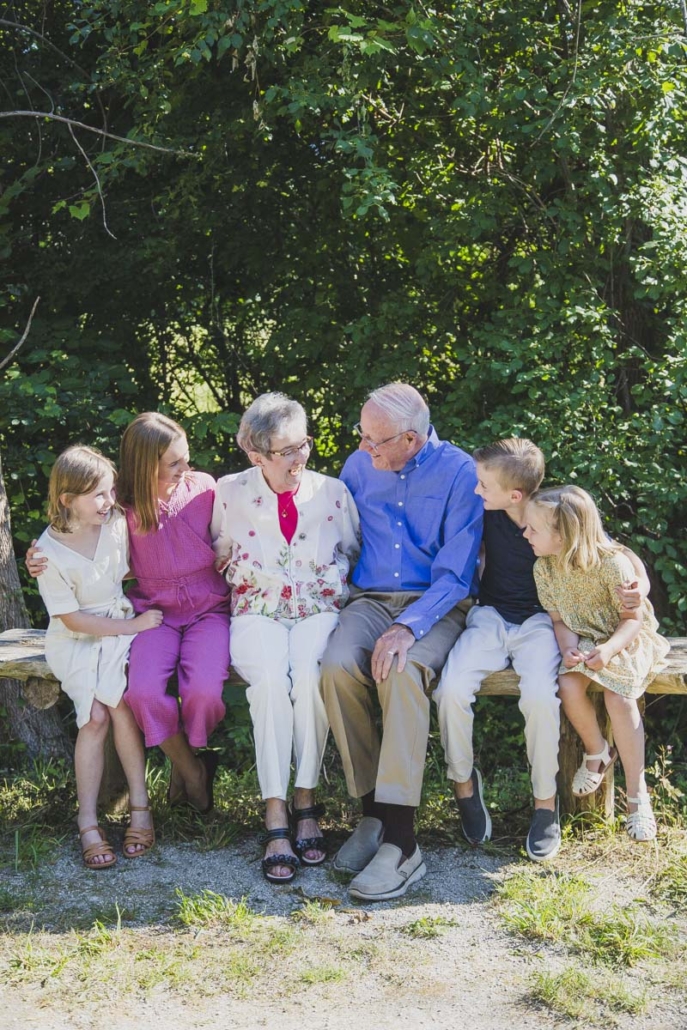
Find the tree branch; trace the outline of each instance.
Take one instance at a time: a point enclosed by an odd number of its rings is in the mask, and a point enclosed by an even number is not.
[[[47,112],[28,110],[0,111],[0,118],[19,117],[44,118],[80,128],[93,133],[130,145],[144,148],[159,152],[172,154],[184,157],[193,157],[198,156],[189,151],[182,151],[151,144],[146,142],[123,137],[66,117]]]
[[[23,334],[18,342],[6,357],[0,363],[0,370],[7,366],[13,359],[27,338],[29,333],[34,314],[40,300],[40,296],[38,296],[34,303],[31,311]]]
[[[88,165],[95,179],[97,191],[101,202],[103,223],[105,230],[111,238],[116,239],[116,237],[111,231],[107,223],[105,202],[100,181],[96,170],[89,158],[86,152],[79,142],[74,132],[73,126],[70,124],[68,127],[75,144],[81,153]]]

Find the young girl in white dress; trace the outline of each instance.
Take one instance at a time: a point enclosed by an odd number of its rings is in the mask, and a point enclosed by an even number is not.
[[[583,762],[573,778],[572,790],[577,797],[595,792],[616,758],[616,752],[603,737],[587,690],[592,679],[603,688],[604,700],[626,777],[628,812],[626,830],[632,839],[642,841],[654,840],[657,831],[644,776],[644,729],[637,701],[656,674],[664,667],[669,644],[658,632],[658,624],[649,601],[644,597],[638,608],[626,610],[616,588],[635,577],[633,567],[621,545],[609,539],[603,529],[601,519],[591,496],[575,485],[543,490],[533,496],[527,508],[525,534],[538,558],[533,568],[540,602],[549,612],[563,659],[559,672],[559,693],[565,713],[581,737],[585,750]]]
[[[50,476],[48,510],[50,524],[38,540],[38,548],[50,559],[37,584],[51,619],[46,637],[46,661],[75,705],[78,733],[75,748],[75,769],[78,803],[78,823],[84,862],[89,869],[101,870],[115,865],[116,856],[97,821],[97,802],[104,764],[104,747],[111,722],[115,744],[129,787],[131,817],[123,842],[124,858],[138,858],[154,845],[154,833],[145,781],[145,761],[140,732],[130,710],[123,700],[129,647],[135,634],[160,625],[163,613],[153,609],[133,618],[133,608],[122,592],[122,581],[128,570],[128,543],[126,521],[115,505],[114,490],[115,469],[111,462],[95,450],[82,446],[69,447],[55,462]]]

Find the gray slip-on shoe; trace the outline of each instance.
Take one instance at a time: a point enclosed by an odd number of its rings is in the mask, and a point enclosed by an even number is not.
[[[364,870],[377,853],[382,841],[384,827],[382,821],[374,817],[364,816],[352,834],[339,850],[332,863],[334,869],[340,872],[356,874]]]
[[[526,841],[526,851],[531,860],[541,862],[554,858],[561,846],[561,834],[558,799],[557,798],[553,812],[547,809],[535,809]]]
[[[456,798],[456,803],[460,813],[463,834],[468,842],[474,846],[488,841],[491,837],[492,825],[491,819],[483,797],[483,787],[482,778],[479,770],[473,767],[471,776],[473,787],[473,795],[468,798]]]
[[[427,871],[418,845],[410,859],[404,859],[400,848],[392,844],[383,843],[368,866],[352,880],[349,886],[349,894],[354,898],[365,901],[381,901],[395,898],[404,894],[410,885],[422,878]]]

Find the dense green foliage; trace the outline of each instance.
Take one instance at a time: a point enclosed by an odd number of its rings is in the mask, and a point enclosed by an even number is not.
[[[5,8],[0,26],[3,109],[53,112],[170,152],[135,147],[53,121],[15,116],[0,120],[0,243],[7,270],[0,292],[8,317],[7,345],[20,331],[35,295],[43,298],[28,341],[0,383],[3,420],[0,436],[20,550],[39,525],[46,472],[56,450],[79,436],[115,453],[119,429],[134,411],[163,406],[188,424],[197,463],[220,472],[240,462],[231,435],[244,404],[258,391],[280,387],[304,401],[313,418],[320,468],[336,471],[352,442],[349,429],[367,389],[393,378],[409,379],[428,394],[439,431],[465,446],[513,432],[532,436],[548,454],[550,481],[575,480],[597,496],[611,531],[634,543],[652,569],[655,601],[668,631],[682,632],[687,601],[685,540],[687,351],[684,334],[687,194],[684,150],[687,53],[678,3],[613,2],[393,4],[352,1],[340,7],[299,0],[100,0],[84,5],[24,1]]]

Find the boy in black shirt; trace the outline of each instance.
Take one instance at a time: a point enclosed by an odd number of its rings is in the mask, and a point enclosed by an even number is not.
[[[520,678],[520,709],[525,719],[525,736],[533,789],[535,810],[526,841],[527,855],[536,862],[554,858],[561,844],[556,787],[560,722],[557,678],[561,659],[550,618],[538,601],[533,572],[536,556],[524,536],[526,503],[542,482],[545,468],[543,453],[528,439],[511,438],[479,448],[473,454],[477,467],[478,483],[475,492],[483,498],[485,511],[482,549],[480,556],[481,583],[477,604],[468,612],[466,628],[447,658],[434,698],[437,703],[442,742],[466,840],[476,845],[490,839],[491,820],[483,798],[481,774],[473,765],[473,701],[484,677],[511,664]],[[630,550],[625,549],[638,578],[617,590],[626,608],[635,608],[650,589],[643,562]]]
[[[492,822],[483,799],[481,774],[472,764],[473,701],[484,677],[511,664],[520,677],[520,707],[525,719],[525,735],[536,808],[525,846],[529,857],[538,862],[552,858],[558,852],[561,840],[556,791],[560,721],[557,678],[560,655],[550,618],[539,603],[532,568],[537,557],[524,536],[526,504],[543,479],[545,465],[542,451],[527,439],[508,439],[478,449],[474,454],[479,482],[475,492],[484,499],[484,531],[480,564],[481,577],[478,601],[468,614],[465,630],[450,653],[434,696],[437,703],[442,741],[466,839],[474,845],[490,839]]]

